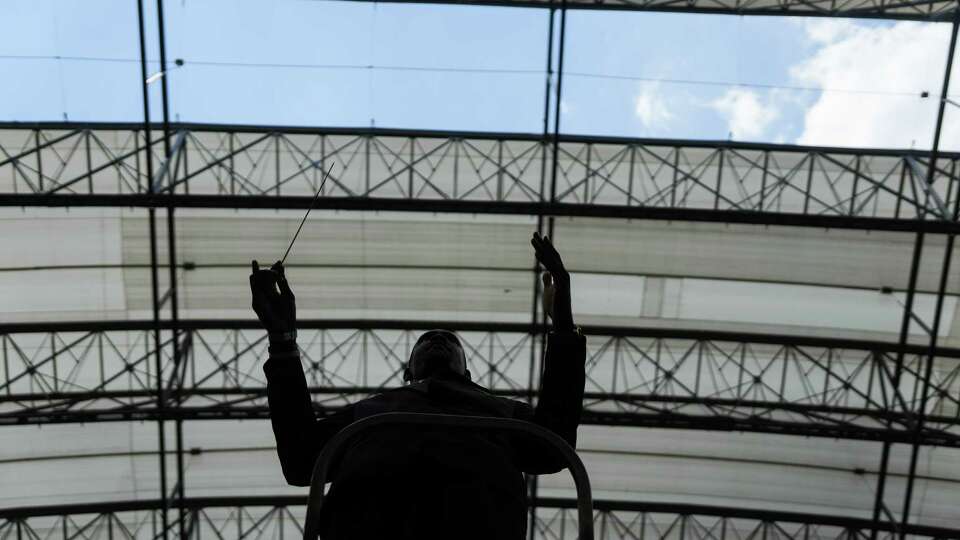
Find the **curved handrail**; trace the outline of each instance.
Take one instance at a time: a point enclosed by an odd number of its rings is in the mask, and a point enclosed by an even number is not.
[[[503,418],[445,414],[394,412],[378,414],[356,421],[337,433],[325,446],[315,463],[312,475],[304,529],[304,540],[316,540],[319,533],[318,519],[324,496],[324,488],[331,465],[343,453],[346,442],[364,430],[385,424],[405,424],[442,426],[459,429],[484,429],[519,432],[547,442],[549,447],[566,462],[575,482],[578,498],[579,540],[593,540],[592,494],[588,475],[582,462],[574,450],[565,440],[553,432],[539,425],[522,420]]]

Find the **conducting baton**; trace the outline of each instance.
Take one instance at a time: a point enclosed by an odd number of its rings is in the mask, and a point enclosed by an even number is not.
[[[310,212],[319,198],[326,179],[332,170],[335,164],[334,162],[326,172],[321,182],[320,188],[318,190],[315,197],[302,220],[281,261],[281,266],[282,266],[301,230]]]

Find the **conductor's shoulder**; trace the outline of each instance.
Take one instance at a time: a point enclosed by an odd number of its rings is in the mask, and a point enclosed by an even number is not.
[[[512,417],[517,419],[530,420],[534,415],[534,408],[526,402],[514,399],[500,398],[504,401],[510,403],[513,412]]]
[[[500,396],[481,386],[474,385],[488,402],[497,404],[494,407],[500,411],[502,416],[523,419],[533,416],[533,408],[526,402],[504,396]]]
[[[411,385],[407,385],[393,388],[386,388],[376,393],[371,395],[364,400],[387,399],[395,398],[396,397],[409,395],[418,392],[415,384]]]
[[[393,388],[386,388],[359,401],[356,403],[383,403],[402,402],[410,400],[423,393],[423,389],[419,388],[417,383]]]

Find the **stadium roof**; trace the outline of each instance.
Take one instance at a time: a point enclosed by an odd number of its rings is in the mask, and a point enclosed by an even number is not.
[[[97,535],[163,536],[162,523],[184,511],[186,531],[204,535],[297,534],[305,490],[285,485],[277,460],[265,396],[266,339],[251,311],[247,277],[252,258],[267,264],[281,257],[329,166],[333,171],[288,260],[288,277],[297,299],[304,370],[321,415],[400,382],[399,373],[419,332],[439,325],[459,332],[475,379],[503,396],[535,400],[545,331],[530,236],[536,230],[551,234],[572,277],[574,317],[588,336],[586,400],[578,447],[593,482],[598,528],[610,537],[748,537],[752,534],[804,538],[907,534],[919,537],[956,537],[960,528],[956,491],[960,476],[960,281],[953,241],[960,228],[960,154],[932,149],[862,148],[565,134],[545,120],[543,133],[180,123],[166,117],[157,122],[7,122],[0,125],[0,355],[0,537]],[[575,522],[573,485],[567,473],[540,477],[535,490],[535,538],[563,537]],[[817,3],[776,4],[786,15],[807,8],[820,14],[942,19],[954,13],[955,3],[836,6],[821,14]],[[774,4],[686,4],[677,10],[768,11]],[[591,4],[590,8],[636,8],[639,4]],[[675,9],[668,4],[644,4],[642,9]]]
[[[479,1],[457,0],[433,0],[433,3],[470,4],[496,6],[633,11],[698,13],[749,15],[820,17],[846,17],[936,21],[950,21],[957,9],[956,3],[948,0],[906,0],[887,2],[865,0],[842,2],[818,0],[756,0],[752,1],[730,0],[711,1],[695,0],[676,2],[669,0],[483,0]],[[411,0],[393,0],[403,3]]]

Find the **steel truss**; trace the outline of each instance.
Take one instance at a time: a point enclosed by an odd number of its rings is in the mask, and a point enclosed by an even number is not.
[[[166,209],[167,238],[175,239],[177,207],[306,208],[327,165],[337,164],[319,208],[490,213],[537,215],[539,231],[553,233],[553,215],[657,219],[910,231],[916,236],[901,339],[898,344],[731,333],[591,328],[585,422],[608,425],[744,430],[884,441],[873,520],[597,500],[597,525],[607,537],[764,537],[829,538],[958,537],[957,532],[908,524],[917,452],[920,445],[958,446],[957,351],[937,346],[937,316],[927,347],[908,345],[906,337],[925,233],[947,234],[948,254],[960,229],[959,155],[937,151],[949,76],[944,77],[933,152],[823,148],[697,141],[561,136],[559,122],[567,9],[620,9],[775,15],[840,16],[952,21],[954,42],[960,13],[955,0],[867,0],[689,1],[492,0],[474,3],[549,8],[543,134],[512,134],[394,130],[193,125],[169,122],[167,79],[162,77],[162,123],[150,123],[143,0],[138,1],[144,122],[137,124],[0,124],[0,206],[135,206],[149,208],[154,318],[145,322],[7,325],[1,329],[5,377],[0,388],[0,424],[149,419],[158,422],[159,456],[166,455],[164,422],[175,422],[176,487],[168,493],[166,459],[159,458],[161,500],[66,508],[0,510],[0,539],[34,537],[39,516],[101,513],[85,521],[46,520],[65,536],[114,535],[115,512],[145,510],[159,526],[147,534],[166,540],[175,527],[183,540],[199,532],[212,507],[236,506],[237,536],[246,536],[242,517],[283,522],[287,503],[275,497],[210,503],[184,497],[183,419],[267,417],[260,363],[264,357],[263,335],[248,321],[182,321],[177,318],[176,246],[167,244],[171,288],[161,299],[155,210]],[[396,384],[398,367],[416,330],[448,322],[306,321],[302,356],[319,412],[326,412]],[[468,338],[474,376],[503,395],[535,399],[537,355],[544,343],[538,312],[538,265],[532,264],[531,325],[455,325]],[[883,500],[890,444],[909,443],[913,450],[905,505],[898,524]],[[531,482],[530,537],[559,537],[572,501],[546,503]],[[156,0],[161,70],[166,68],[162,0]],[[937,298],[942,305],[951,258],[946,256]],[[266,509],[256,515],[240,509],[259,505]],[[174,503],[179,509],[177,521],[167,520]],[[554,126],[548,126],[552,98]]]
[[[5,206],[98,206],[298,208],[308,206],[326,167],[335,167],[317,207],[325,208],[577,215],[722,221],[958,233],[960,218],[960,154],[939,154],[932,183],[925,183],[922,172],[930,164],[929,152],[843,149],[721,142],[559,136],[556,146],[540,135],[369,129],[319,129],[170,124],[168,139],[151,129],[151,154],[160,165],[151,176],[146,169],[147,138],[141,124],[40,124],[31,128],[9,123],[0,127],[0,188]],[[556,151],[557,182],[541,181]],[[169,160],[162,156],[164,142],[172,148]]]
[[[806,540],[849,540],[869,538],[874,521],[848,517],[713,506],[663,503],[596,500],[594,506],[594,525],[598,539],[755,539],[766,538]],[[0,509],[0,538],[7,540],[49,539],[72,540],[79,537],[89,540],[158,539],[163,537],[160,514],[163,505],[161,500],[130,501]],[[306,500],[304,496],[186,497],[183,502],[186,513],[186,537],[195,540],[233,538],[238,540],[265,538],[302,538]],[[576,536],[575,499],[537,498],[529,502],[536,513],[532,538],[553,539],[570,539]],[[897,538],[897,530],[916,539],[954,539],[960,536],[960,530],[910,524],[900,530],[896,523],[880,522],[879,529],[883,540]]]
[[[590,326],[584,422],[591,424],[755,431],[910,443],[921,411],[926,419],[920,437],[923,444],[960,447],[960,349],[938,348],[926,393],[922,393],[927,347],[876,342],[769,335]],[[164,402],[157,403],[150,322],[26,324],[0,326],[3,361],[0,379],[0,424],[165,419],[268,418],[263,367],[267,346],[263,332],[250,321],[212,321],[182,320],[178,322],[179,363],[174,361],[172,333],[166,331],[161,353]],[[521,323],[479,323],[307,320],[300,325],[303,366],[319,413],[323,414],[402,383],[399,373],[421,331],[441,325],[461,332],[474,379],[505,396],[526,399],[539,384],[530,380],[527,359],[531,351],[538,351],[541,328]],[[894,384],[898,353],[905,353],[898,384]]]
[[[845,17],[935,21],[948,21],[957,11],[957,3],[949,0],[895,0],[886,2],[874,0],[856,0],[845,2],[821,0],[688,0],[681,3],[668,0],[566,0],[565,5],[567,9],[670,12],[781,16],[826,17]],[[561,2],[557,0],[429,0],[429,3],[553,8]],[[388,0],[399,3],[406,3],[414,0]]]

